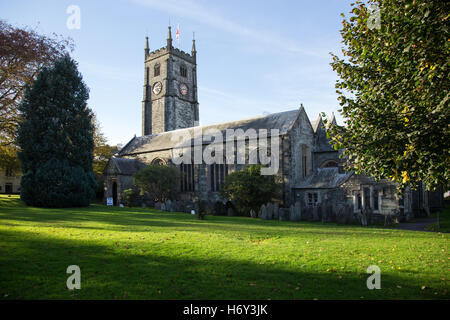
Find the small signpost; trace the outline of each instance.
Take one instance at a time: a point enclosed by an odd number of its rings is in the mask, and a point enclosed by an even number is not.
[[[112,197],[108,197],[107,200],[107,206],[113,206],[113,198]]]

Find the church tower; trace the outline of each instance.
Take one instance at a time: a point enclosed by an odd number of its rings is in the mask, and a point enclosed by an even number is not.
[[[184,128],[192,127],[198,124],[199,118],[197,87],[196,62],[196,55],[195,40],[193,40],[191,54],[186,53],[172,46],[171,28],[169,25],[168,30],[167,45],[157,50],[150,52],[149,48],[148,37],[146,37],[145,56],[145,71],[144,88],[142,112],[142,135],[146,135],[174,130]]]

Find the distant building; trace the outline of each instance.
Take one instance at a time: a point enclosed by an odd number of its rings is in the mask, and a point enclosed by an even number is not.
[[[388,180],[376,182],[371,177],[357,175],[343,170],[343,163],[339,157],[340,151],[334,150],[328,141],[325,127],[320,117],[315,121],[310,121],[303,106],[296,110],[264,115],[248,119],[198,127],[199,116],[197,95],[196,56],[195,39],[193,42],[191,55],[172,47],[171,31],[169,26],[167,45],[150,53],[147,38],[145,52],[145,65],[144,96],[142,108],[142,136],[133,138],[110,160],[105,172],[105,197],[113,197],[115,205],[122,203],[122,191],[133,186],[132,175],[147,164],[163,164],[174,165],[172,155],[179,152],[176,137],[186,133],[194,138],[196,130],[207,131],[213,129],[222,132],[223,144],[227,143],[226,130],[246,130],[279,129],[279,169],[277,173],[283,184],[283,193],[279,201],[282,206],[288,207],[298,201],[302,208],[313,208],[325,203],[336,208],[351,205],[355,215],[365,209],[370,209],[374,216],[383,219],[384,215],[398,212],[403,217],[408,218],[429,212],[428,194],[423,188],[413,192],[407,189],[401,198],[397,196],[395,183]],[[224,160],[214,164],[198,164],[190,163],[178,165],[183,174],[180,180],[180,190],[177,200],[194,202],[200,200],[205,200],[211,203],[228,202],[219,195],[220,186],[229,173],[243,168],[246,164],[230,163]],[[244,139],[246,161],[253,152],[258,152],[252,137],[248,137]],[[202,142],[202,151],[209,146],[212,142]],[[334,114],[331,122],[335,123]]]
[[[15,194],[20,193],[20,182],[22,174],[21,175],[20,170],[15,170],[8,168],[0,168],[0,194]]]

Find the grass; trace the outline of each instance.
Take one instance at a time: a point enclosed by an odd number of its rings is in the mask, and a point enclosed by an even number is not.
[[[171,213],[139,208],[121,208],[93,205],[87,208],[47,209],[24,206],[17,197],[0,196],[0,299],[410,299],[448,299],[449,271],[449,234],[389,229],[302,222],[298,223],[270,221],[240,217],[207,216],[203,222],[186,213]],[[78,265],[81,269],[81,290],[68,290],[66,285],[68,265]],[[381,270],[381,290],[368,290],[365,283],[369,275],[366,271],[369,265],[378,265]]]
[[[449,232],[450,232],[450,206],[447,205],[444,210],[444,211],[440,213],[440,227],[438,231],[437,228],[437,224],[436,222],[431,224],[426,227],[426,230],[434,231]],[[432,218],[437,219],[437,215],[438,214],[434,213],[429,216]]]

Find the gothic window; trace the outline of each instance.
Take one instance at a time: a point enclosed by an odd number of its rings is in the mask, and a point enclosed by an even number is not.
[[[155,77],[160,75],[160,64],[156,64],[154,67],[154,75]]]
[[[359,191],[355,191],[354,194],[354,199],[353,197],[354,204],[353,202],[354,208],[354,212],[358,212],[362,207],[362,201],[361,192]]]
[[[13,175],[13,170],[10,168],[6,168],[5,171],[5,176],[10,177],[14,176]]]
[[[330,160],[328,160],[323,163],[322,162],[321,168],[327,168],[334,167],[338,167],[338,163],[336,161]]]
[[[378,196],[379,198],[379,192],[376,190],[373,191],[373,196],[374,210],[377,211],[379,210],[379,201]]]
[[[308,206],[312,207],[317,206],[318,202],[318,193],[314,192],[312,193],[307,193],[307,198]]]
[[[187,77],[187,68],[184,66],[180,66],[180,73],[182,77]]]
[[[166,163],[163,159],[159,158],[154,158],[156,159],[152,160],[151,164],[154,165],[166,165]]]
[[[220,185],[224,182],[225,178],[228,174],[228,165],[226,164],[211,164],[210,167],[210,185],[211,191],[215,192],[220,190]]]
[[[302,145],[302,169],[303,177],[306,177],[307,175],[307,153],[306,155],[307,149],[306,145]]]
[[[145,74],[146,78],[146,82],[144,83],[148,84],[149,82],[149,67],[146,67],[146,76]]]
[[[370,188],[365,188],[363,189],[364,193],[364,208],[368,208],[371,209],[370,200]]]
[[[182,163],[180,165],[181,179],[180,183],[181,181],[180,188],[181,186],[181,191],[185,192],[188,191],[195,191],[194,167],[194,165],[189,163],[190,164],[186,164]]]
[[[13,192],[13,188],[12,183],[5,183],[5,193],[7,194],[11,194]]]

